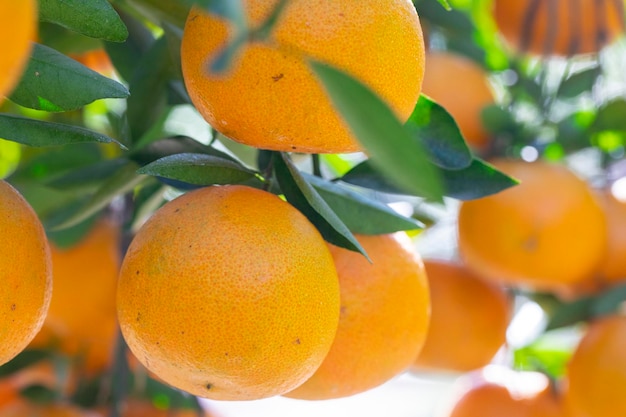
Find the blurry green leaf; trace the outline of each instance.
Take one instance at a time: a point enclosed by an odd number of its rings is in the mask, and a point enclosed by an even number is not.
[[[92,229],[99,216],[93,216],[74,226],[60,231],[48,231],[47,234],[48,239],[58,248],[65,249],[72,247],[81,241]]]
[[[154,35],[144,24],[121,10],[120,15],[129,30],[129,35],[126,41],[122,43],[118,43],[104,42],[105,49],[117,71],[124,80],[129,81],[131,80],[135,71],[144,55],[150,48],[155,41]]]
[[[442,183],[437,167],[430,162],[428,153],[420,143],[414,140],[388,107],[366,86],[339,70],[317,61],[311,61],[310,65],[316,74],[322,81],[333,103],[343,116],[351,130],[367,151],[373,164],[401,188],[410,193],[440,202],[442,195]]]
[[[107,179],[113,175],[121,168],[129,162],[121,158],[119,159],[105,160],[94,163],[84,167],[72,169],[71,171],[61,176],[56,176],[51,178],[45,182],[47,186],[63,190],[84,191],[91,192]]]
[[[559,331],[546,333],[529,345],[518,349],[514,349],[513,356],[515,369],[519,370],[541,372],[549,375],[552,379],[557,380],[561,379],[566,373],[567,364],[571,357],[577,341],[572,332]]]
[[[425,20],[436,26],[452,33],[459,33],[465,36],[471,36],[475,29],[472,21],[467,14],[461,11],[452,9],[439,1],[427,0],[429,1],[420,1],[417,6],[418,11],[420,18]]]
[[[88,36],[114,42],[123,42],[129,34],[126,27],[116,12],[107,0],[39,0],[39,14],[42,21],[51,22]]]
[[[255,178],[256,174],[252,171],[230,160],[204,154],[185,153],[167,156],[149,164],[139,169],[138,173],[182,181],[190,184],[199,185],[230,184],[243,182]]]
[[[50,388],[44,385],[35,384],[33,385],[29,385],[19,390],[19,395],[27,400],[28,402],[38,404],[48,404],[58,399],[57,392]]]
[[[34,44],[33,52],[19,84],[10,96],[11,100],[25,107],[52,112],[60,112],[78,109],[96,100],[106,98],[125,98],[129,96],[129,92],[125,86],[90,69],[70,58],[48,47],[38,44]]]
[[[326,241],[340,247],[359,252],[367,256],[364,250],[350,231],[319,194],[306,180],[288,158],[288,157],[280,153],[274,153],[273,161],[275,174],[282,191],[288,202],[302,212],[320,232]]]
[[[73,213],[65,219],[59,221],[58,224],[51,224],[49,227],[53,230],[61,230],[76,225],[104,208],[115,198],[133,190],[137,186],[144,182],[149,178],[136,173],[138,167],[135,163],[129,162],[112,176],[107,179],[89,200]]]
[[[80,127],[25,118],[8,114],[0,114],[0,136],[7,140],[21,143],[25,145],[38,147],[47,146],[53,146],[91,142],[110,143],[116,143],[120,148],[125,149],[124,145],[113,139],[104,135],[88,129]]]
[[[4,178],[13,172],[17,167],[19,163],[21,154],[21,148],[19,144],[15,142],[6,140],[0,139],[0,179]]]
[[[594,301],[592,297],[584,297],[569,303],[566,303],[555,309],[550,318],[546,328],[547,330],[551,330],[559,328],[573,325],[579,322],[584,321],[591,317],[591,314]]]
[[[593,132],[597,132],[609,130],[610,131],[626,130],[626,117],[623,116],[626,114],[626,100],[620,98],[605,104],[598,111],[595,121],[592,123],[591,128]]]
[[[39,43],[43,44],[55,50],[64,54],[79,54],[94,50],[103,47],[103,42],[99,39],[91,38],[52,23],[44,22],[40,22],[38,32]]]
[[[414,138],[422,144],[430,153],[432,162],[443,168],[458,169],[467,167],[472,161],[472,156],[453,117],[441,106],[428,97],[422,94],[411,115],[404,126]]]
[[[576,73],[567,78],[560,86],[558,92],[558,96],[564,98],[573,98],[578,96],[583,93],[591,91],[602,71],[601,66],[597,65]]]
[[[445,187],[445,195],[454,198],[461,200],[471,200],[480,198],[497,193],[518,184],[518,182],[480,159],[475,158],[469,167],[459,170],[442,170]]]
[[[134,72],[129,85],[131,95],[127,101],[128,105],[127,116],[132,138],[135,143],[157,122],[167,107],[167,94],[166,89],[170,76],[171,59],[166,37],[162,36],[152,46],[142,58]]]
[[[131,153],[130,157],[141,165],[145,165],[163,157],[181,153],[194,153],[211,155],[238,163],[240,163],[237,159],[226,153],[209,146],[203,144],[191,138],[184,136],[178,136],[170,138],[163,138],[150,143],[144,147],[139,149],[142,144],[138,144],[136,149]]]
[[[613,288],[598,295],[595,299],[592,306],[591,311],[594,317],[609,315],[618,312],[626,300],[626,285],[622,285]]]
[[[517,184],[517,182],[476,157],[469,167],[461,170],[441,170],[446,190],[444,195],[461,200],[469,200],[484,197],[501,191]],[[381,175],[368,160],[357,165],[340,179],[348,183],[388,193],[403,194],[403,192]]]
[[[6,377],[15,373],[18,371],[36,363],[40,361],[51,357],[51,352],[44,350],[33,350],[29,349],[23,351],[10,361],[0,366],[0,377]]]
[[[481,113],[483,124],[492,134],[498,134],[504,132],[511,132],[517,129],[517,124],[510,112],[497,105],[491,105],[484,108]]]
[[[301,175],[312,185],[335,213],[353,233],[370,235],[391,233],[399,231],[420,229],[424,226],[416,221],[399,214],[385,204],[381,203],[338,183],[330,182],[321,178],[306,174]]]
[[[440,4],[444,7],[444,9],[449,11],[453,9],[451,7],[447,0],[438,0]]]

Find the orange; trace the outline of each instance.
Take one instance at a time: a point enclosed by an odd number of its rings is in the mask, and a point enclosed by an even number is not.
[[[606,283],[616,283],[626,280],[626,236],[623,232],[626,228],[626,202],[618,200],[611,192],[607,191],[599,194],[599,201],[606,215],[608,240],[606,254],[601,264],[599,274],[600,280]]]
[[[588,185],[564,166],[543,162],[530,163],[512,160],[499,160],[494,164],[504,172],[522,181],[520,185],[488,197],[463,203],[460,208],[458,220],[459,251],[467,266],[477,274],[501,283],[544,290],[553,290],[559,287],[580,283],[596,271],[604,254],[606,245],[606,225],[604,213]]]
[[[4,101],[2,96],[9,95],[19,81],[31,51],[31,41],[36,37],[37,27],[37,0],[22,0],[18,1],[6,0],[0,0],[0,39],[2,39],[2,53],[0,53],[0,102]]]
[[[329,354],[314,375],[302,385],[286,395],[292,398],[314,400],[344,397],[359,393],[380,385],[408,368],[423,346],[429,322],[430,306],[426,275],[420,256],[415,251],[409,238],[404,234],[399,234],[356,237],[371,258],[372,264],[360,254],[332,246],[331,251],[339,275],[341,298],[341,313],[337,333]]]
[[[190,12],[183,34],[181,56],[183,75],[188,92],[196,108],[213,127],[231,139],[255,147],[274,150],[316,153],[340,153],[360,151],[359,145],[331,103],[324,88],[306,64],[309,59],[319,60],[343,70],[371,88],[393,109],[400,120],[404,121],[410,116],[419,97],[424,69],[424,45],[419,19],[411,0],[342,0],[324,1],[290,0],[286,5],[269,39],[262,41],[255,40],[245,45],[233,61],[231,69],[225,74],[210,74],[209,65],[234,35],[236,31],[222,19],[195,8]],[[247,0],[243,2],[249,26],[256,27],[264,22],[279,0]]]
[[[481,113],[484,108],[494,103],[494,95],[492,88],[485,72],[482,68],[469,59],[452,53],[430,51],[426,57],[426,68],[423,82],[422,91],[444,107],[454,118],[467,143],[475,149],[484,149],[489,145],[490,136],[483,124]]]
[[[534,372],[516,372],[500,366],[490,366],[482,370],[470,373],[460,379],[457,384],[463,388],[460,395],[453,405],[449,417],[564,417],[568,416],[562,397],[545,375]]]
[[[298,210],[274,195],[250,187],[233,185],[208,187],[190,192],[170,202],[157,211],[139,231],[130,246],[123,262],[118,285],[117,306],[121,330],[132,352],[145,367],[173,386],[198,396],[226,400],[256,399],[282,394],[301,384],[317,369],[330,349],[339,321],[339,284],[331,255],[320,233]]]
[[[15,189],[4,181],[0,181],[0,234],[7,239],[0,252],[0,320],[3,324],[0,328],[0,364],[4,364],[23,350],[41,328],[49,305],[52,289],[52,271],[49,247],[42,224],[31,207]]]
[[[100,48],[83,52],[85,53],[71,55],[72,58],[96,72],[109,76],[113,74],[114,70],[113,64],[104,48]]]
[[[431,320],[425,344],[414,365],[414,370],[435,369],[464,372],[479,368],[488,364],[506,340],[506,332],[512,309],[512,301],[502,287],[497,286],[478,277],[461,265],[443,261],[427,260],[425,264],[429,284],[432,309]]]
[[[51,246],[54,279],[52,300],[42,331],[33,342],[34,347],[45,347],[58,343],[60,350],[69,355],[78,357],[84,371],[91,374],[102,371],[111,363],[117,328],[116,319],[115,297],[118,272],[121,260],[119,227],[112,220],[100,220],[83,240],[71,248],[63,249]]]
[[[494,19],[499,30],[505,39],[517,50],[542,55],[567,55],[597,53],[603,46],[612,41],[624,31],[623,1],[557,0],[494,0]]]
[[[624,349],[626,342],[626,317],[615,315],[595,320],[590,324],[568,364],[567,377],[569,382],[565,397],[568,405],[575,416],[582,416],[623,417],[626,413],[626,403],[623,398],[623,389],[626,385],[626,355]]]

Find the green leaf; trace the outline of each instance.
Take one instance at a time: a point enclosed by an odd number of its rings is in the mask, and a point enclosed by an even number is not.
[[[50,352],[43,350],[32,350],[28,349],[23,351],[10,361],[0,366],[0,377],[4,377],[12,375],[18,371],[45,359],[49,358],[52,356]]]
[[[518,370],[541,372],[546,374],[555,380],[562,378],[566,373],[567,364],[571,357],[578,339],[575,336],[573,332],[565,331],[545,333],[531,344],[513,351],[514,368]]]
[[[0,136],[5,139],[31,146],[39,147],[46,146],[53,146],[91,142],[108,143],[116,143],[121,149],[126,149],[124,145],[113,139],[107,136],[85,128],[74,126],[26,118],[8,114],[0,114]]]
[[[128,34],[126,27],[116,12],[107,0],[39,0],[39,8],[40,20],[54,23],[66,28],[90,37],[101,39],[114,42],[122,42],[127,38]]]
[[[337,69],[317,61],[311,61],[310,65],[317,76],[321,79],[333,103],[343,116],[351,130],[369,154],[373,164],[400,188],[411,194],[418,195],[439,202],[443,194],[442,182],[437,167],[430,162],[428,153],[421,144],[413,139],[386,104],[381,101],[371,90],[358,81]]]
[[[365,251],[347,227],[312,186],[306,180],[285,154],[274,153],[273,161],[275,174],[282,191],[288,202],[302,212],[320,232],[326,241],[340,247],[359,252],[367,257]]]
[[[594,317],[613,314],[620,310],[626,300],[626,284],[612,288],[596,297],[592,306],[591,311]]]
[[[453,117],[441,106],[428,97],[422,94],[411,115],[404,126],[416,140],[420,142],[430,153],[432,162],[443,168],[454,169],[459,169],[468,167],[472,161],[472,155]]]
[[[497,193],[520,183],[480,159],[475,158],[469,167],[459,170],[443,170],[442,172],[445,185],[445,195],[454,198],[461,200],[468,200],[477,199]]]
[[[592,315],[591,313],[594,301],[592,297],[584,297],[569,303],[566,303],[555,309],[550,318],[547,325],[546,330],[550,330],[573,325],[579,322],[589,319]]]
[[[558,92],[558,96],[564,98],[574,98],[586,92],[591,92],[591,91],[602,71],[601,65],[596,65],[576,73],[567,78],[559,87]]]
[[[94,215],[75,226],[58,231],[48,231],[47,234],[48,239],[58,248],[67,249],[73,247],[78,243],[91,231],[99,216]]]
[[[626,100],[620,98],[603,105],[598,111],[595,121],[591,124],[591,129],[593,132],[608,131],[622,131],[626,130],[626,117],[623,116],[626,114]]]
[[[123,85],[88,68],[68,57],[52,49],[40,44],[35,44],[31,58],[19,84],[10,97],[11,100],[25,107],[52,112],[60,112],[78,109],[96,100],[106,98],[125,98],[129,96],[129,91]]]
[[[162,35],[152,46],[142,58],[131,79],[129,87],[132,94],[127,101],[128,105],[127,116],[133,142],[137,143],[141,138],[160,118],[167,108],[167,93],[166,89],[170,76],[171,58],[166,37]]]
[[[239,183],[256,178],[256,173],[230,160],[210,155],[189,153],[184,153],[167,156],[149,164],[139,169],[138,173],[143,174],[181,181],[191,184],[204,186],[206,185]]]
[[[113,176],[109,177],[91,197],[74,212],[70,214],[64,219],[58,220],[56,224],[50,224],[48,227],[53,230],[61,230],[75,225],[83,221],[104,208],[116,197],[131,191],[136,187],[148,180],[150,178],[137,174],[138,167],[134,162],[129,162],[115,173]]]
[[[121,168],[129,162],[121,158],[119,159],[105,160],[94,163],[84,167],[74,169],[64,175],[51,178],[51,179],[45,182],[48,187],[64,190],[70,190],[82,192],[93,192],[102,183],[117,172]]]
[[[401,231],[420,229],[424,226],[415,220],[402,216],[385,204],[366,196],[338,183],[328,181],[318,177],[306,174],[302,174],[306,181],[310,183],[329,206],[348,228],[351,232],[366,235],[386,234]]]
[[[517,184],[516,181],[476,157],[469,167],[461,170],[441,170],[446,190],[444,195],[461,200],[469,200],[484,197],[501,191]],[[342,177],[341,180],[348,183],[388,193],[403,194],[403,191],[390,182],[368,161],[364,161],[356,166]]]

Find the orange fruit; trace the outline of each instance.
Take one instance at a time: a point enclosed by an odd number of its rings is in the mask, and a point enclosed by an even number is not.
[[[80,242],[71,248],[64,249],[51,245],[54,281],[53,286],[53,295],[43,329],[33,342],[33,347],[48,347],[56,344],[63,353],[80,358],[81,368],[89,374],[103,371],[111,363],[117,328],[115,303],[117,279],[120,263],[120,229],[112,220],[100,220]]]
[[[398,234],[356,237],[371,258],[372,264],[360,254],[330,245],[339,277],[341,298],[341,312],[337,334],[328,355],[314,375],[298,388],[286,394],[287,397],[311,400],[317,400],[344,397],[359,393],[380,385],[408,368],[423,346],[429,321],[430,305],[426,276],[420,256],[415,251],[410,240],[405,234]]]
[[[100,48],[83,52],[85,53],[71,55],[72,58],[96,72],[109,76],[113,74],[114,70],[113,64],[104,48]]]
[[[4,364],[23,350],[41,328],[50,302],[52,287],[52,271],[49,246],[42,224],[31,207],[16,190],[5,181],[0,181],[0,234],[8,239],[0,251],[0,320],[3,324],[0,328],[0,364]]]
[[[567,371],[568,386],[564,396],[573,416],[584,416],[621,417],[626,415],[626,403],[623,399],[623,389],[626,385],[626,355],[624,349],[626,342],[626,316],[614,315],[594,320],[590,324],[568,364]]]
[[[208,65],[234,36],[236,30],[222,19],[195,8],[189,14],[183,34],[181,56],[183,75],[188,92],[196,108],[213,127],[231,139],[255,147],[274,150],[316,153],[340,153],[360,151],[360,146],[331,103],[321,83],[308,67],[307,60],[314,59],[327,63],[348,73],[372,89],[393,109],[400,120],[404,121],[410,116],[419,97],[424,68],[424,45],[419,19],[411,0],[341,0],[314,2],[303,0],[290,0],[286,5],[268,40],[248,42],[232,62],[232,68],[225,74],[210,74]],[[243,4],[248,23],[252,28],[261,25],[274,9],[279,0],[244,0]]]
[[[494,0],[494,18],[501,35],[517,50],[533,54],[550,55],[567,55],[597,53],[603,46],[612,41],[624,31],[623,1],[602,1],[598,2],[573,0]]]
[[[605,256],[600,266],[599,275],[601,281],[610,284],[620,282],[626,280],[626,236],[623,232],[626,227],[626,202],[617,199],[610,191],[599,193],[598,199],[605,213],[607,225],[607,246]]]
[[[564,417],[568,416],[562,397],[544,374],[533,372],[516,372],[500,366],[490,366],[480,371],[476,371],[466,375],[457,382],[459,387],[463,387],[460,395],[453,404],[449,417]]]
[[[467,266],[481,276],[506,284],[548,290],[578,283],[586,279],[596,271],[604,254],[606,245],[606,224],[605,217],[593,193],[587,184],[564,166],[543,162],[530,163],[512,160],[500,160],[495,162],[496,167],[521,181],[520,185],[488,197],[462,203],[458,218],[458,233],[459,251]]]
[[[424,346],[413,366],[414,370],[435,369],[464,372],[479,368],[488,364],[506,340],[506,332],[512,309],[512,301],[502,287],[497,286],[478,277],[461,265],[443,261],[426,260],[425,264],[429,285],[432,309],[431,320]]]
[[[173,386],[198,396],[226,400],[256,399],[282,394],[301,384],[318,368],[331,346],[339,318],[339,284],[331,255],[320,233],[299,211],[276,196],[250,187],[233,185],[208,187],[190,192],[170,202],[157,211],[139,231],[130,246],[123,262],[118,285],[117,306],[121,330],[132,352],[145,367]]]
[[[454,118],[460,130],[468,144],[478,150],[486,148],[490,141],[490,135],[482,123],[481,113],[484,108],[494,103],[494,94],[486,73],[482,68],[469,59],[452,53],[431,51],[426,54],[426,68],[421,92],[429,96],[444,107]]]
[[[9,95],[19,81],[31,52],[31,41],[36,37],[37,27],[37,0],[22,0],[18,1],[0,0],[0,39],[3,39],[2,50],[0,54],[0,103],[5,95]]]

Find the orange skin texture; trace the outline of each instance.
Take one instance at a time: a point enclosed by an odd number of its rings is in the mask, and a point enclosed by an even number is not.
[[[422,87],[422,92],[429,96],[445,108],[454,118],[467,143],[476,150],[486,149],[490,142],[490,136],[482,122],[481,113],[484,108],[494,103],[494,93],[484,70],[470,59],[452,53],[431,51],[427,53],[425,74]]]
[[[413,249],[411,241],[406,235],[398,233],[390,235],[366,236],[356,236],[372,260],[371,264],[360,254],[330,245],[339,277],[341,293],[341,314],[336,337],[328,355],[316,373],[302,385],[285,396],[299,399],[318,400],[350,396],[378,386],[407,369],[422,348],[426,335],[430,314],[430,303],[426,276],[421,259]]]
[[[103,219],[98,222],[83,240],[73,247],[64,249],[51,245],[54,281],[53,286],[53,295],[48,313],[42,330],[33,341],[32,347],[49,347],[58,344],[59,349],[69,356],[78,357],[81,370],[91,375],[104,370],[111,364],[117,328],[115,302],[117,281],[121,260],[119,227],[112,221]]]
[[[232,68],[224,75],[209,74],[207,66],[235,32],[222,20],[193,8],[189,14],[183,35],[181,54],[183,75],[188,92],[196,108],[213,127],[231,139],[257,148],[312,153],[342,153],[360,151],[360,146],[332,105],[323,87],[307,65],[307,60],[311,58],[330,64],[348,73],[368,86],[388,103],[402,122],[410,116],[419,97],[424,69],[424,43],[419,19],[412,3],[408,0],[340,0],[315,2],[304,0],[291,0],[283,11],[270,39],[262,42],[255,41],[245,45],[232,64]],[[277,0],[243,0],[249,26],[256,27],[264,21],[277,4]]]
[[[413,369],[417,371],[427,369],[467,372],[487,365],[506,341],[506,331],[511,317],[512,301],[503,288],[478,277],[460,265],[444,261],[426,260],[425,265],[429,284],[432,309],[430,326],[424,346],[414,363]]]
[[[0,364],[4,364],[23,350],[34,337],[43,324],[50,301],[52,289],[52,270],[49,247],[42,224],[31,207],[15,189],[4,181],[0,181],[0,234],[10,239],[2,248],[0,252],[0,311],[0,347]]]
[[[623,6],[617,7],[620,1],[562,0],[539,0],[539,8],[534,16],[532,26],[528,27],[530,37],[526,50],[523,47],[525,32],[525,19],[532,2],[528,0],[494,0],[494,19],[500,32],[508,43],[515,49],[519,51],[537,55],[567,55],[597,53],[604,46],[612,41],[623,32]],[[579,13],[575,12],[575,3],[580,5]],[[555,6],[555,12],[550,11],[551,1]],[[554,42],[551,46],[550,36],[554,36]],[[550,34],[549,28],[554,29],[554,35]]]
[[[10,94],[19,81],[27,63],[32,48],[31,41],[36,38],[37,28],[37,0],[22,0],[18,1],[6,0],[0,0],[0,39],[4,39],[0,56],[0,104],[3,100],[3,96]]]
[[[117,306],[121,330],[132,352],[145,367],[173,386],[202,397],[225,400],[252,400],[281,394],[295,388],[311,376],[328,353],[336,332],[339,318],[339,283],[330,252],[318,231],[298,210],[272,194],[248,187],[234,186],[209,187],[190,192],[170,202],[157,211],[139,231],[130,246],[123,263],[118,285]]]
[[[567,370],[568,387],[565,393],[565,399],[573,415],[577,417],[589,416],[618,417],[626,416],[626,404],[623,400],[623,389],[626,385],[626,355],[624,355],[624,346],[626,346],[626,316],[613,315],[592,321],[569,362]]]
[[[585,182],[563,166],[542,162],[529,163],[511,160],[497,160],[495,166],[504,172],[522,181],[520,185],[489,197],[462,203],[458,219],[458,237],[460,254],[467,266],[480,276],[512,286],[546,290],[551,290],[579,283],[589,277],[597,270],[606,248],[606,222],[604,214],[591,190]]]

